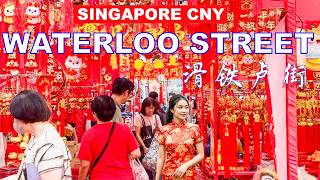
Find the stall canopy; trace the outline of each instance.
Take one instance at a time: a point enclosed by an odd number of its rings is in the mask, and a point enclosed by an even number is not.
[[[316,21],[320,21],[320,17],[318,12],[320,8],[320,1],[308,0],[295,0],[296,6],[296,12],[294,12],[298,18],[299,17],[303,22]],[[267,8],[284,7],[287,0],[262,0],[262,8]],[[297,19],[298,21],[300,20],[298,19]]]
[[[287,86],[286,97],[286,103],[282,103],[283,109],[282,107],[283,112],[274,111],[275,128],[276,140],[276,152],[277,170],[279,174],[279,179],[297,179],[297,136],[296,115],[294,112],[296,109],[295,105],[296,93],[296,89],[293,87]],[[287,32],[294,32],[298,28],[304,28],[308,22],[320,22],[320,17],[318,11],[320,8],[320,1],[308,0],[256,0],[261,2],[261,7],[264,9],[279,7],[283,7],[286,8],[286,22],[285,26]],[[287,55],[286,59],[286,63],[292,63],[296,62],[297,57],[294,53],[293,55]],[[276,88],[278,90],[272,90],[276,86],[270,85],[271,91],[271,95],[275,96],[281,92],[285,93],[280,87]],[[273,108],[279,106],[279,102],[273,98],[272,106]],[[287,157],[282,154],[279,150],[280,148],[282,152],[286,148]],[[279,139],[281,137],[287,137],[286,145],[283,140]],[[286,114],[286,126],[284,126],[284,122],[283,115]],[[267,55],[267,60],[269,56],[273,60],[275,55]],[[286,135],[280,136],[281,132],[287,132]],[[280,29],[281,23],[279,23],[277,29]],[[272,75],[269,75],[269,83],[271,77],[272,80]],[[285,167],[284,163],[287,163],[287,167]],[[286,128],[286,131],[283,130]],[[281,129],[278,127],[282,127]],[[280,68],[279,66],[276,67]]]

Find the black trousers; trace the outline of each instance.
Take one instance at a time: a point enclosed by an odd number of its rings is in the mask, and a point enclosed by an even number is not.
[[[155,178],[155,174],[151,171],[147,169],[145,169],[149,177],[149,180],[154,180]]]

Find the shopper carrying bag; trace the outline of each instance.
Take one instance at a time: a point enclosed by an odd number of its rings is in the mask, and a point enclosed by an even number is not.
[[[156,131],[160,131],[162,127],[161,121],[159,115],[153,113],[155,109],[156,105],[156,101],[151,98],[147,98],[143,100],[141,108],[139,115],[135,116],[134,122],[135,130],[136,137],[140,145],[142,152],[143,157],[147,152],[147,151],[151,144],[153,138]]]
[[[146,171],[143,166],[139,160],[140,159],[134,159],[130,161],[131,167],[132,167],[133,175],[135,180],[149,180],[149,177]]]
[[[140,114],[136,116],[134,120],[135,130],[136,137],[140,145],[142,156],[142,158],[140,158],[141,162],[143,158],[147,153],[149,148],[150,148],[155,132],[160,131],[162,127],[161,121],[159,115],[155,114],[154,113],[156,105],[156,101],[152,98],[148,97],[150,98],[145,98],[142,103]],[[155,171],[152,171],[147,168],[146,170],[150,178],[150,179],[154,179]]]
[[[92,165],[88,173],[87,178],[88,180],[90,179],[90,175],[92,171],[101,158],[108,146],[114,130],[116,125],[116,122],[113,122],[112,125],[108,140],[107,141],[102,151],[96,159]]]
[[[156,170],[157,160],[159,145],[159,144],[156,139],[157,138],[153,138],[153,139],[149,148],[145,156],[142,161],[143,166],[147,169],[153,172],[157,171]]]
[[[91,180],[103,180],[107,179],[126,180],[134,180],[133,172],[130,163],[130,159],[135,159],[141,156],[140,150],[137,142],[130,128],[125,124],[112,121],[116,111],[116,105],[113,99],[109,96],[101,95],[94,99],[91,105],[94,117],[97,121],[97,124],[93,127],[86,131],[82,139],[78,157],[80,160],[80,164],[78,180],[84,180],[90,177]]]

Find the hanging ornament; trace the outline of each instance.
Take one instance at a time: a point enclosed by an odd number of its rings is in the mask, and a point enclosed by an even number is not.
[[[41,2],[38,0],[30,0],[25,3],[23,10],[24,23],[26,31],[26,32],[30,33],[30,37],[29,41],[30,45],[33,45],[38,32],[40,31],[41,27]],[[33,73],[38,70],[40,59],[40,55],[31,53],[32,48],[28,48],[28,52],[25,61],[26,73]]]
[[[80,78],[83,72],[82,71],[85,67],[86,69],[86,65],[83,60],[83,59],[76,56],[69,55],[65,61],[66,72],[68,79],[69,82],[79,82],[80,80]]]
[[[110,64],[113,70],[118,69],[117,55],[116,54],[112,54],[110,58]]]
[[[169,61],[168,66],[177,66],[178,65],[177,60],[177,59],[174,55],[170,55],[169,57]]]
[[[109,74],[106,74],[104,77],[105,82],[111,82],[112,78]]]
[[[14,17],[15,13],[14,12],[15,8],[15,4],[9,1],[10,2],[7,2],[4,6],[4,13],[3,11],[4,17],[4,22],[8,24],[13,24]]]
[[[154,62],[154,68],[156,69],[160,69],[164,68],[164,64],[162,60],[160,59],[156,59]]]
[[[125,73],[129,71],[129,57],[125,55],[120,55],[120,60],[119,64],[120,68],[120,73]]]
[[[134,66],[135,70],[139,71],[143,68],[144,64],[144,62],[140,59],[136,59],[134,62]]]
[[[233,56],[233,55],[229,53],[225,53],[222,57],[221,59],[221,63],[225,65],[227,69],[228,68],[231,69],[233,64],[235,63],[235,56]]]
[[[144,69],[145,74],[147,77],[151,76],[151,72],[154,68],[152,63],[148,60],[147,60],[145,64]]]
[[[27,7],[25,11],[26,22],[29,24],[34,24],[32,25],[39,24],[41,22],[40,15],[40,10],[41,6],[40,2],[28,1],[27,3]]]
[[[255,77],[256,75],[254,69],[254,65],[255,61],[253,56],[249,54],[245,54],[247,55],[243,55],[242,58],[240,62],[240,70],[239,74],[244,76],[247,77]]]
[[[4,4],[3,13],[4,17],[3,21],[4,25],[4,31],[8,32],[10,36],[15,32],[16,32],[16,25],[15,20],[17,19],[15,18],[16,12],[16,8],[17,10],[16,4],[10,1],[8,1]],[[5,55],[4,57],[6,64],[6,68],[5,70],[6,72],[11,74],[12,75],[16,75],[20,73],[19,69],[20,69],[19,61],[20,57],[20,55],[16,49],[12,54]]]

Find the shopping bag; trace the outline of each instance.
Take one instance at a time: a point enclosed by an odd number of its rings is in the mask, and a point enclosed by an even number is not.
[[[151,171],[155,172],[156,170],[157,162],[157,158],[158,154],[159,144],[155,138],[154,137],[149,148],[145,156],[142,160],[142,163],[145,168]]]
[[[1,131],[0,133],[0,168],[5,166],[5,160],[6,148],[6,144],[5,137]]]
[[[149,177],[143,166],[139,160],[137,159],[133,159],[135,160],[131,160],[130,163],[133,173],[134,179],[137,180],[149,180]]]

